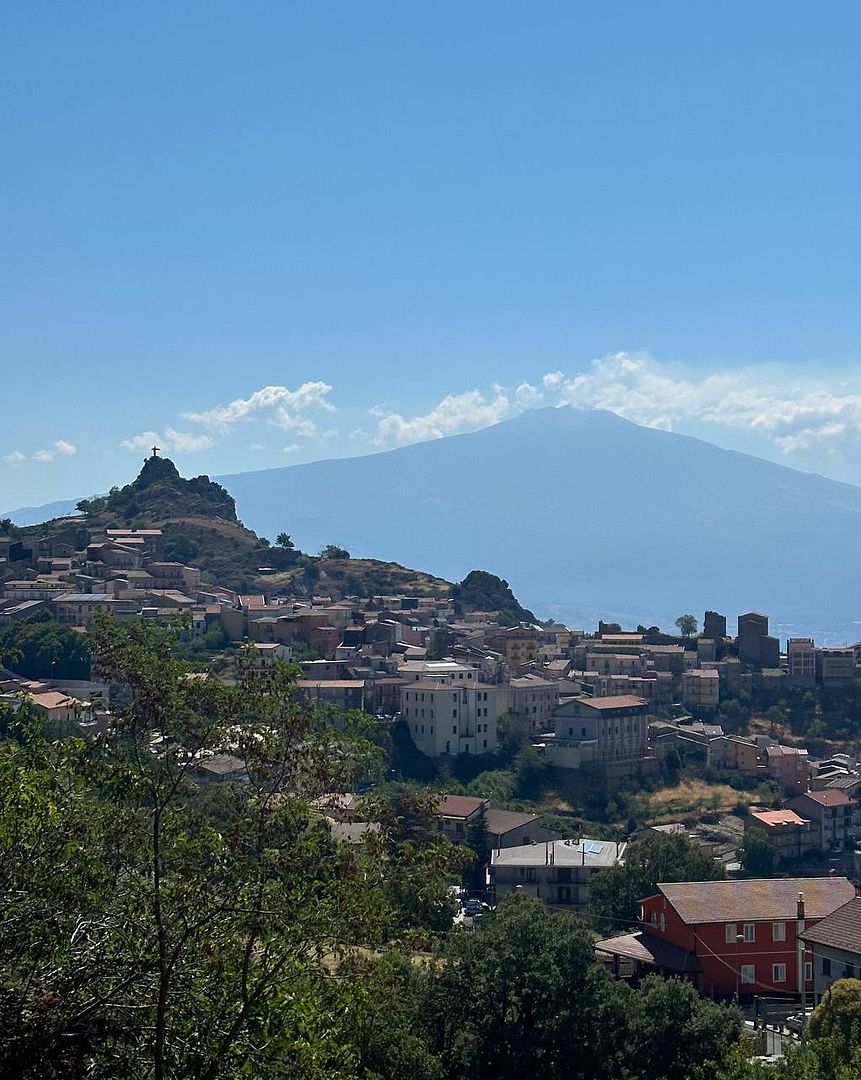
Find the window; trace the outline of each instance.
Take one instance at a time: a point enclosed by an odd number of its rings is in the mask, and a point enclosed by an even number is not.
[[[665,914],[661,911],[659,918],[659,927],[661,932],[664,932],[666,929],[666,925]]]
[[[725,943],[736,943],[737,931],[737,925],[734,923],[727,923],[725,926]]]
[[[741,983],[746,984],[751,984],[755,982],[755,965],[751,964],[741,965],[740,971],[741,979]]]
[[[831,964],[831,960],[827,958],[822,958],[822,976],[831,976],[832,972]]]
[[[772,981],[775,983],[781,983],[786,981],[786,965],[782,963],[772,965]]]
[[[745,943],[750,943],[755,941],[755,924],[751,923],[743,924],[743,938]]]
[[[455,724],[453,725],[452,726],[452,732],[453,734],[457,734],[457,725]]]
[[[782,942],[786,940],[786,927],[785,922],[774,922],[772,928],[772,936],[774,942]]]
[[[804,975],[805,981],[812,981],[813,977],[813,961],[805,961],[804,968]]]
[[[855,979],[855,965],[851,963],[846,963],[844,970],[844,977],[846,978]]]

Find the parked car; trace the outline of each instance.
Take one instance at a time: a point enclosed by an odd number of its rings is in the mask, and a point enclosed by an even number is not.
[[[484,912],[489,910],[488,905],[475,898],[468,898],[463,903],[463,910],[465,915],[472,917],[479,916]]]

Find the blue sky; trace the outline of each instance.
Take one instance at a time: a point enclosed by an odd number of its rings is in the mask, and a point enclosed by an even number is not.
[[[539,403],[600,407],[850,481],[861,482],[861,368],[859,363],[861,6],[840,1],[818,10],[803,3],[435,3],[52,3],[5,4],[0,37],[0,122],[5,164],[0,177],[0,355],[2,414],[0,508],[90,493],[133,477],[152,433],[187,473],[224,473],[368,451],[483,425]]]

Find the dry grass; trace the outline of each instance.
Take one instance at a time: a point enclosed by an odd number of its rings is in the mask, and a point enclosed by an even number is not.
[[[737,790],[727,784],[710,784],[700,779],[685,779],[675,786],[662,788],[642,797],[647,801],[646,812],[648,819],[659,823],[684,817],[698,816],[704,813],[720,813],[729,811],[740,802],[751,803],[756,802],[755,792]]]

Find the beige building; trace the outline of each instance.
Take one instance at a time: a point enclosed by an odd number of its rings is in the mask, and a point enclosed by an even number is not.
[[[577,768],[584,764],[636,763],[646,758],[648,747],[648,704],[644,699],[631,695],[621,695],[616,697],[593,698],[576,697],[559,705],[554,716],[555,740],[547,749],[548,757],[552,764],[562,767]]]
[[[787,676],[791,685],[802,687],[812,687],[816,681],[816,656],[817,652],[813,638],[790,638],[787,643]]]
[[[704,669],[695,668],[684,671],[682,685],[682,702],[689,709],[701,712],[709,712],[715,710],[719,704],[720,681],[718,672],[713,669]]]
[[[496,749],[498,719],[507,706],[508,687],[483,684],[453,676],[430,676],[406,684],[400,691],[400,711],[416,747],[429,757],[465,754],[485,754]]]
[[[745,832],[755,829],[760,829],[765,833],[773,849],[778,862],[797,860],[802,858],[814,849],[814,841],[811,832],[811,822],[803,818],[793,810],[770,810],[768,811],[751,811],[745,819]]]
[[[539,631],[534,626],[516,626],[504,630],[487,638],[487,644],[489,648],[502,654],[504,660],[509,669],[514,671],[537,660]]]
[[[552,718],[558,699],[558,687],[556,682],[546,680],[537,675],[530,674],[512,678],[509,684],[509,712],[518,719],[526,732],[542,732],[548,730],[552,723]]]

